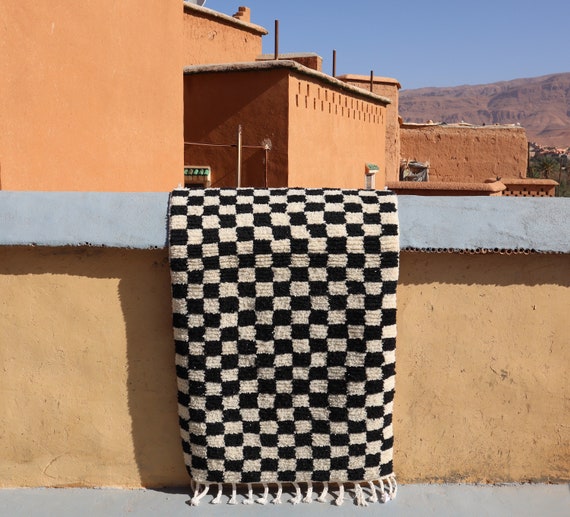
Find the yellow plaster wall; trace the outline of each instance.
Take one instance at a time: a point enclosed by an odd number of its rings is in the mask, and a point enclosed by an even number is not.
[[[178,436],[175,375],[171,329],[169,274],[166,250],[133,251],[117,249],[0,247],[0,413],[0,487],[29,486],[179,486],[187,483]],[[395,408],[395,466],[400,482],[439,481],[570,481],[570,384],[567,309],[570,305],[570,255],[494,256],[440,255],[402,253],[399,291],[397,386]]]
[[[395,409],[396,467],[401,479],[410,482],[452,481],[457,482],[567,481],[570,477],[570,339],[568,320],[570,301],[570,255],[547,256],[459,255],[403,254],[398,295],[397,383]]]
[[[0,486],[142,486],[181,485],[187,481],[179,445],[167,257],[165,251],[130,251],[77,248],[0,248],[0,363],[2,370],[0,377]]]

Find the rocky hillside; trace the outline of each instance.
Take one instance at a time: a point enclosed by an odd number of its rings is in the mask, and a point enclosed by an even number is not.
[[[545,146],[570,147],[570,72],[526,79],[520,79],[483,85],[414,89],[400,92],[400,114],[406,122],[423,122],[430,120],[451,123],[463,121],[474,124],[519,124],[526,129],[528,139]]]

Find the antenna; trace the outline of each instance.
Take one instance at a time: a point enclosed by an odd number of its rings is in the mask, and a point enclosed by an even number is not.
[[[204,6],[206,2],[206,0],[185,0],[186,2],[200,6]]]

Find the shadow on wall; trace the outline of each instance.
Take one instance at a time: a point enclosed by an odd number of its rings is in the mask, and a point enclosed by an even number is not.
[[[51,465],[49,475],[36,467],[23,465],[24,452],[17,453],[18,445],[11,444],[19,470],[27,474],[26,482],[33,485],[48,484],[55,486],[142,486],[155,488],[188,486],[189,480],[184,465],[178,425],[168,250],[133,250],[83,247],[71,248],[0,247],[0,275],[17,300],[5,300],[7,332],[17,326],[11,343],[4,343],[3,352],[15,357],[5,374],[10,378],[23,377],[38,380],[21,387],[19,398],[37,405],[38,414],[29,414],[32,410],[24,405],[15,425],[23,428],[29,443],[42,443],[33,461],[42,466],[44,452],[62,458],[62,463]],[[28,352],[24,358],[20,350],[27,342]]]
[[[132,254],[138,255],[143,271],[128,268],[120,282],[119,291],[126,327],[127,340],[128,392],[135,457],[142,485],[153,488],[187,486],[190,480],[184,465],[178,421],[177,394],[172,326],[170,274],[167,250],[129,251],[128,264],[132,261]]]
[[[464,285],[499,286],[526,285],[524,286],[555,285],[565,287],[570,287],[570,254],[514,254],[508,255],[488,254],[430,253],[407,252],[403,251],[401,255],[402,266],[400,270],[399,285],[420,285],[434,283]]]

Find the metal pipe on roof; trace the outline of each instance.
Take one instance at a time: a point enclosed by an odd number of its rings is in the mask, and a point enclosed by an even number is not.
[[[332,68],[332,77],[336,77],[336,49],[333,49]]]
[[[274,53],[275,51],[274,59],[278,61],[279,53],[279,21],[277,18],[275,21],[275,35]]]
[[[373,92],[374,78],[374,72],[372,69],[370,72],[370,92]]]

